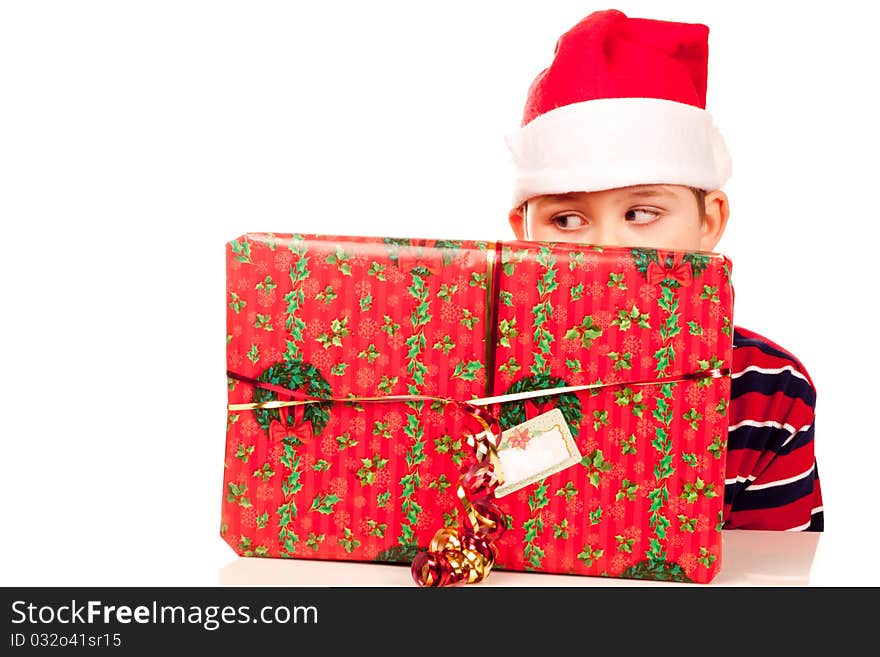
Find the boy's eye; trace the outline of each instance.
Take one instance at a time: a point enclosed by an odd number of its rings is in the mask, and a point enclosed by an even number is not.
[[[563,230],[575,230],[584,226],[586,222],[583,217],[575,214],[564,214],[562,215],[558,215],[553,218],[553,223],[559,228]]]
[[[627,222],[638,224],[647,224],[652,222],[659,218],[659,212],[642,208],[636,208],[628,211],[625,217]]]

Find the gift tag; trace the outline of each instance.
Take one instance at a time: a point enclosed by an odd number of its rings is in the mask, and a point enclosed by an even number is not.
[[[499,498],[579,462],[581,457],[562,412],[558,409],[553,409],[507,430],[502,433],[497,453],[499,465],[504,483],[495,490],[495,497]]]

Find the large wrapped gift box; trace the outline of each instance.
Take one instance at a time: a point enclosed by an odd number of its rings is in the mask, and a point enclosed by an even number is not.
[[[494,242],[250,233],[226,243],[227,370],[228,410],[221,534],[238,555],[409,563],[439,528],[461,526],[462,514],[456,491],[461,469],[475,460],[464,438],[469,418],[440,401],[369,401],[391,395],[418,395],[465,400],[569,386],[596,386],[569,393],[509,401],[488,407],[506,432],[552,409],[560,410],[577,449],[577,462],[497,498],[508,528],[497,542],[496,569],[709,582],[721,567],[721,532],[730,379],[701,375],[725,370],[731,362],[733,297],[729,259],[719,254],[517,241]],[[259,403],[285,399],[285,389],[315,397],[353,400],[266,409]],[[519,432],[501,446],[525,450],[529,435]]]

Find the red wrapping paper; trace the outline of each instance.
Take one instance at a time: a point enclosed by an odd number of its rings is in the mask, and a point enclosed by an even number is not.
[[[493,242],[249,233],[227,243],[227,361],[230,405],[286,398],[235,377],[249,377],[316,397],[373,397],[394,394],[414,394],[463,399],[601,382],[611,387],[489,406],[505,430],[553,407],[561,409],[583,457],[581,462],[498,499],[509,527],[498,542],[496,568],[589,575],[709,582],[721,568],[721,524],[729,378],[682,380],[664,384],[626,385],[730,366],[732,354],[733,295],[729,259],[721,255],[514,241]],[[471,425],[455,405],[421,401],[330,403],[275,409],[228,411],[221,535],[239,555],[408,563],[429,544],[437,528],[463,525],[455,490],[461,469],[475,461],[461,437]]]

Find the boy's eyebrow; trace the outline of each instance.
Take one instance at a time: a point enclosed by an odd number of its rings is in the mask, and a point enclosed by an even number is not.
[[[672,199],[676,198],[675,194],[661,186],[653,185],[647,186],[635,186],[631,188],[623,189],[616,195],[618,199],[658,197],[663,197]],[[549,194],[543,195],[543,199],[549,202],[571,202],[577,200],[578,196],[582,192],[567,192],[565,193]]]
[[[629,190],[623,195],[626,197],[655,197],[660,196],[664,197],[675,198],[675,194],[668,190],[658,186],[653,186],[649,187],[640,187]]]

